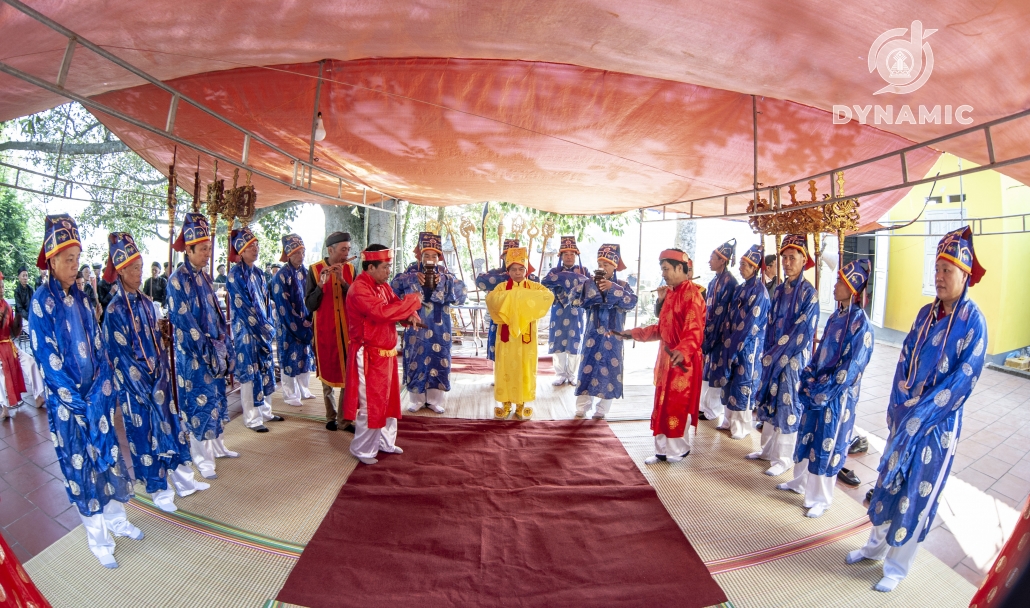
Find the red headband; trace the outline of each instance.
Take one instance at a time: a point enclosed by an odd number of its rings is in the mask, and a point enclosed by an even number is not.
[[[689,256],[684,252],[668,249],[661,251],[659,256],[659,260],[672,260],[681,262],[691,264]]]
[[[392,261],[392,252],[389,248],[384,250],[372,251],[362,251],[362,261],[370,262],[387,261]]]

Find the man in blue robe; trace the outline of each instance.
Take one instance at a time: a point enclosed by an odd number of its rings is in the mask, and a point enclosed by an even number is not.
[[[215,460],[219,457],[239,457],[238,453],[226,448],[223,437],[223,424],[229,421],[226,396],[226,378],[234,369],[235,355],[227,324],[216,299],[212,282],[207,270],[212,250],[210,231],[206,217],[199,213],[186,213],[180,234],[172,246],[175,250],[185,254],[186,262],[179,266],[169,278],[166,299],[170,323],[173,328],[179,407],[190,435],[192,461],[205,479],[217,478]]]
[[[983,369],[988,337],[986,319],[967,291],[986,274],[976,257],[970,227],[964,227],[945,235],[939,242],[935,267],[935,301],[921,308],[903,345],[892,388],[887,414],[889,434],[879,468],[879,476],[870,500],[868,514],[874,527],[865,546],[848,554],[846,561],[850,564],[866,559],[883,560],[883,577],[874,587],[877,591],[890,592],[908,574],[919,546],[931,528],[940,494],[948,478],[961,430],[962,406],[972,392]]]
[[[770,466],[764,473],[776,477],[792,467],[798,427],[800,423],[801,407],[798,397],[801,370],[806,367],[811,357],[812,342],[818,322],[819,304],[817,290],[803,277],[803,272],[816,264],[808,253],[806,235],[786,235],[779,251],[785,275],[785,281],[776,287],[772,301],[763,359],[763,381],[757,412],[759,420],[763,422],[761,450],[747,455],[749,459],[770,460]]]
[[[274,275],[271,287],[271,297],[279,324],[276,334],[278,355],[282,381],[284,402],[289,405],[298,407],[302,405],[301,400],[315,398],[309,389],[310,374],[315,368],[312,346],[313,334],[313,324],[305,304],[306,283],[308,270],[303,264],[306,250],[302,238],[295,233],[282,237],[283,250],[279,261],[286,262]]]
[[[721,398],[726,410],[726,421],[732,439],[742,439],[748,435],[753,427],[752,411],[755,407],[761,386],[762,370],[762,358],[768,321],[770,302],[762,276],[764,268],[763,249],[755,244],[741,257],[739,269],[744,281],[738,286],[730,303],[726,326],[722,334],[723,344],[723,353],[726,358],[726,368],[719,380],[722,385]]]
[[[123,232],[109,233],[109,256],[103,278],[111,285],[111,296],[103,322],[103,341],[108,358],[112,363],[136,480],[143,482],[155,505],[165,511],[177,511],[174,501],[176,491],[183,497],[211,487],[207,483],[196,480],[191,465],[189,434],[182,426],[174,400],[167,355],[158,325],[153,301],[141,291],[143,260],[131,235]]]
[[[579,276],[568,294],[570,299],[577,302],[586,312],[585,333],[583,347],[583,355],[578,372],[579,383],[576,389],[576,418],[586,417],[590,409],[594,408],[593,420],[603,420],[610,409],[613,399],[621,399],[623,395],[624,353],[622,340],[616,335],[624,329],[626,313],[635,307],[638,298],[626,281],[619,279],[615,273],[626,270],[619,244],[603,244],[598,251],[598,263],[605,276],[600,280]]]
[[[706,301],[707,313],[702,350],[704,357],[703,379],[705,383],[701,403],[701,417],[714,420],[718,429],[728,429],[722,397],[722,387],[728,382],[729,369],[728,364],[729,355],[724,350],[723,344],[728,332],[728,320],[730,316],[730,305],[738,282],[730,270],[735,260],[736,239],[731,239],[717,248],[711,253],[709,263],[710,269],[716,273],[706,289]]]
[[[240,394],[244,425],[259,433],[269,432],[263,424],[267,421],[282,421],[283,417],[273,414],[269,398],[276,388],[272,350],[272,343],[276,335],[264,273],[256,264],[259,254],[259,245],[256,236],[246,227],[231,232],[228,259],[233,265],[229,271],[227,286],[229,294],[233,341],[236,353],[236,367],[235,378],[241,385]]]
[[[553,292],[555,297],[550,312],[549,339],[549,352],[552,356],[556,378],[553,384],[558,387],[566,383],[576,387],[583,340],[583,330],[587,312],[569,296],[578,277],[590,277],[589,271],[580,264],[575,264],[580,253],[574,236],[562,236],[560,240],[559,254],[560,258],[558,265],[550,270],[540,283]]]
[[[509,280],[508,272],[504,267],[504,255],[510,249],[519,247],[521,242],[517,239],[504,239],[502,244],[501,267],[485,272],[476,277],[476,285],[479,290],[485,293],[489,293],[499,285]],[[487,345],[487,360],[495,361],[495,349],[498,327],[496,323],[485,313],[489,323]],[[537,280],[533,273],[534,269],[530,265],[527,277],[533,281]]]
[[[448,271],[441,262],[442,244],[440,236],[427,232],[421,232],[415,254],[418,260],[393,279],[390,286],[401,300],[410,292],[422,295],[421,319],[423,326],[407,325],[403,337],[404,382],[409,396],[409,412],[415,412],[425,406],[438,414],[445,412],[446,394],[450,389],[449,375],[451,362],[451,306],[464,304],[467,296],[465,284]]]
[[[30,304],[29,331],[33,354],[45,382],[50,439],[55,447],[69,500],[77,509],[85,530],[89,548],[105,568],[115,568],[118,564],[114,557],[115,543],[111,535],[142,539],[144,534],[128,521],[123,504],[133,497],[132,485],[120,451],[113,421],[117,404],[117,395],[111,367],[102,345],[100,329],[87,295],[74,284],[82,248],[77,225],[68,214],[46,215],[44,242],[36,264],[40,269],[49,270],[50,276],[35,292]]]
[[[856,414],[861,378],[872,353],[874,336],[872,326],[861,304],[861,296],[869,279],[870,261],[862,259],[850,263],[839,269],[833,295],[839,306],[829,318],[813,362],[802,372],[802,388],[798,396],[803,410],[798,434],[800,438],[795,449],[794,479],[776,487],[803,494],[807,517],[814,518],[822,516],[832,502],[836,477],[846,461]]]

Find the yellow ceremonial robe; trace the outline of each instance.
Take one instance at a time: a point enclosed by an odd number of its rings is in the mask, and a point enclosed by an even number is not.
[[[486,303],[491,318],[499,325],[496,346],[495,373],[495,400],[504,403],[523,404],[535,400],[537,363],[537,321],[546,315],[554,299],[553,293],[539,283],[527,280],[517,283],[510,280],[499,285],[487,295]]]

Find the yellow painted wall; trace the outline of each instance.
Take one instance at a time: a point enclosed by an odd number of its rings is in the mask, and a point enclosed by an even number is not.
[[[989,335],[988,354],[1000,354],[1030,345],[1030,283],[1026,277],[1026,261],[1030,259],[1030,233],[977,237],[974,242],[978,258],[988,272],[979,284],[971,289],[971,296],[985,314]],[[903,332],[909,331],[919,309],[934,299],[922,294],[924,239],[919,237],[891,236],[890,241],[887,299],[884,322],[886,327]],[[993,171],[984,171],[962,177],[961,189],[966,194],[965,209],[967,218],[987,217],[1030,212],[1030,188]],[[925,197],[930,196],[931,186],[927,184],[916,187],[888,213],[890,221],[910,221],[918,216],[924,205]],[[929,174],[957,171],[960,163],[966,169],[977,166],[945,153]],[[959,178],[938,181],[933,196],[960,194]],[[1021,221],[985,222],[984,231],[1000,231],[1003,223],[1009,224],[1005,229],[1020,229]],[[907,228],[897,230],[894,234],[926,234],[927,224],[914,224]],[[927,211],[959,209],[960,203],[930,204],[926,206]]]

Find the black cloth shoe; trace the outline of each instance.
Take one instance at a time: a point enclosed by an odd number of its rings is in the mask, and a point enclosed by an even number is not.
[[[756,424],[756,425],[755,429],[761,431],[763,427],[764,423],[760,421]]]
[[[866,503],[870,502],[874,491],[875,490],[871,489],[866,493],[865,500]]]
[[[869,447],[867,438],[859,436],[852,441],[848,449],[848,454],[867,453]]]
[[[706,420],[710,420],[710,418],[702,411],[700,411],[698,416],[699,420],[705,421]]]
[[[252,430],[259,433],[264,433],[269,432],[269,429],[263,425],[261,425],[257,427],[253,427]]]
[[[278,415],[274,415],[269,419],[272,421],[283,421],[286,419],[283,417]]]
[[[356,430],[354,424],[352,423],[348,423],[343,429],[343,431],[353,434],[354,434]]]
[[[330,431],[336,431],[338,428],[337,422],[334,420],[329,420],[325,426],[326,429]]]
[[[837,474],[838,479],[847,485],[854,487],[861,485],[861,481],[854,472],[854,471],[843,467]]]

